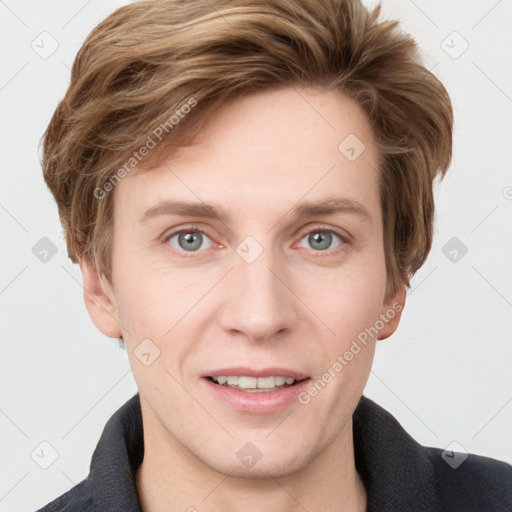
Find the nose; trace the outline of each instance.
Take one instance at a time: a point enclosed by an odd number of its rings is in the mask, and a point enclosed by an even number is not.
[[[265,341],[276,338],[290,332],[293,326],[297,325],[299,315],[297,310],[298,302],[291,290],[289,273],[283,270],[268,250],[263,252],[256,260],[249,263],[235,255],[234,267],[227,277],[224,284],[225,299],[220,316],[220,321],[224,330],[233,335],[247,338],[253,341]]]

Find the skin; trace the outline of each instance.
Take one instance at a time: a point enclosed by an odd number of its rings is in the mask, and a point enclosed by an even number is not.
[[[313,89],[285,88],[245,96],[225,105],[205,129],[196,144],[176,151],[157,167],[136,172],[120,181],[114,192],[113,275],[109,284],[85,259],[81,261],[87,309],[98,330],[110,337],[123,336],[133,374],[139,389],[144,427],[145,458],[137,474],[137,487],[143,511],[175,510],[224,511],[293,511],[298,510],[365,511],[367,493],[355,468],[352,433],[352,415],[368,379],[377,339],[387,338],[396,330],[405,301],[404,286],[393,296],[388,295],[378,183],[378,156],[368,119],[358,105],[337,91],[321,93]],[[280,366],[299,370],[317,380],[351,345],[358,335],[373,324],[395,304],[402,308],[306,406],[298,401],[276,412],[259,414],[237,411],[208,393],[200,376],[204,370],[240,365],[259,367]],[[228,221],[202,217],[162,215],[142,223],[138,220],[145,211],[164,199],[212,203],[222,206],[230,217]],[[299,201],[321,201],[334,196],[359,202],[369,212],[371,219],[345,212],[294,219],[291,211]],[[205,233],[200,249],[190,250],[176,237],[166,240],[175,231],[193,226]],[[355,134],[367,147],[357,159],[351,162],[337,147],[350,134]],[[235,248],[249,235],[262,247],[263,253],[250,264],[240,257]],[[161,355],[146,367],[133,352],[146,337],[158,347]],[[236,453],[249,441],[262,453],[262,458],[250,469],[240,462]],[[327,228],[338,230],[345,240],[334,235],[323,251],[312,236]]]

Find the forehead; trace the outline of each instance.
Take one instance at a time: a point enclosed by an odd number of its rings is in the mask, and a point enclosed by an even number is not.
[[[198,202],[219,203],[227,210],[231,205],[255,212],[293,205],[303,199],[312,201],[335,195],[365,203],[370,211],[378,204],[377,185],[378,154],[374,144],[371,126],[365,114],[357,104],[337,91],[322,93],[313,89],[297,89],[291,87],[257,93],[239,98],[224,105],[204,128],[195,144],[177,150],[150,169],[136,168],[129,179],[121,181],[116,190],[116,202],[139,215],[167,198]]]

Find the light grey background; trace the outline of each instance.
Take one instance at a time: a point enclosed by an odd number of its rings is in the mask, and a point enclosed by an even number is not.
[[[512,1],[384,0],[385,15],[400,20],[404,30],[413,34],[424,52],[426,65],[442,80],[451,95],[455,112],[454,160],[446,178],[437,188],[436,236],[429,259],[414,280],[400,327],[393,337],[379,343],[374,366],[365,394],[390,411],[413,437],[423,444],[445,448],[454,441],[468,451],[512,462],[512,374],[512,270],[512,195],[511,150],[512,100],[511,42]],[[1,128],[0,219],[1,224],[0,301],[1,312],[0,423],[1,431],[0,510],[28,512],[39,508],[87,476],[90,458],[107,419],[137,391],[124,351],[94,328],[83,303],[80,269],[68,260],[56,206],[42,179],[36,146],[67,86],[74,57],[91,28],[126,1],[26,1],[0,0],[0,84]],[[45,236],[56,245],[58,252],[44,264],[31,250]],[[469,249],[453,263],[443,252],[443,247],[455,236]],[[49,52],[54,38],[59,47],[44,59],[32,47]],[[52,449],[40,442],[50,443],[59,456],[47,470],[39,467],[52,461]]]

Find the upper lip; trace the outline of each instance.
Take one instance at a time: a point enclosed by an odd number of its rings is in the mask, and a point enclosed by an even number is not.
[[[220,376],[245,376],[258,378],[262,377],[279,376],[293,378],[296,380],[303,380],[309,377],[305,374],[296,370],[279,367],[261,368],[259,369],[240,366],[236,367],[233,367],[216,370],[211,370],[203,374],[202,377],[214,377],[216,378]]]

